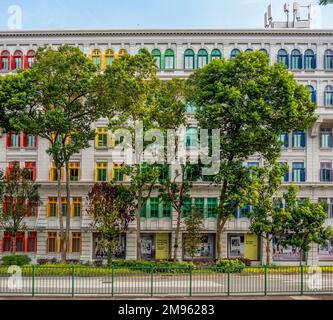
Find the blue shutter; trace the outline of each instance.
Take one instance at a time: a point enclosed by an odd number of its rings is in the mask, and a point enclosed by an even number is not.
[[[289,60],[289,54],[287,54],[287,65],[286,66],[288,70],[289,68],[289,62],[290,58]]]
[[[305,168],[302,169],[301,177],[301,181],[304,182],[305,182],[306,179],[305,175],[306,176],[305,172]]]
[[[303,65],[302,67],[303,58],[303,54],[300,55],[300,56],[298,68],[301,69],[302,69]]]
[[[316,103],[317,101],[317,92],[315,89],[313,92],[313,102]]]
[[[295,145],[295,131],[293,131],[292,136],[292,147],[296,146]]]
[[[287,172],[284,177],[284,181],[287,182],[289,182],[289,172]]]
[[[312,65],[313,69],[316,69],[317,67],[317,55],[314,55],[313,58]]]
[[[302,132],[301,147],[304,148],[306,147],[306,133],[304,132]]]
[[[234,211],[235,219],[238,219],[238,208],[235,208],[235,213]]]
[[[284,146],[286,148],[288,148],[289,144],[289,134],[287,133],[285,133],[285,137]]]

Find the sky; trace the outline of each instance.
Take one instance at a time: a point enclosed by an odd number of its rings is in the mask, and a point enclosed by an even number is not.
[[[289,0],[0,0],[0,30],[7,30],[13,27],[12,13],[8,13],[8,9],[13,5],[21,7],[22,16],[21,23],[14,22],[14,26],[27,30],[38,29],[143,29],[166,28],[172,29],[179,28],[260,28],[264,27],[264,14],[267,8],[268,4],[272,3],[272,11],[274,20],[283,21],[287,18],[283,12],[283,4]],[[333,28],[333,4],[317,8],[315,28]],[[318,4],[319,0],[300,0],[301,5]],[[294,1],[289,1],[291,8]]]

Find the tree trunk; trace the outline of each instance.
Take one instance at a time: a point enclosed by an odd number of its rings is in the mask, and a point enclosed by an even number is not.
[[[266,237],[266,265],[269,266],[270,264],[270,243],[271,245],[269,237]]]
[[[14,237],[12,237],[12,255],[16,255],[16,236]]]
[[[69,239],[70,237],[70,229],[71,215],[70,196],[70,183],[69,168],[69,164],[67,161],[65,165],[66,175],[66,193],[67,205],[66,224],[66,243],[68,247],[70,243]]]
[[[222,259],[222,253],[223,255],[221,241],[224,228],[225,225],[227,221],[228,220],[224,217],[218,217],[217,224],[216,242],[217,254],[217,258],[218,260]]]
[[[136,229],[137,243],[137,260],[141,260],[142,259],[141,254],[141,212],[142,204],[141,200],[142,196],[142,192],[140,191],[138,194],[138,204],[136,210],[136,219],[137,225]]]
[[[175,232],[175,238],[174,247],[173,260],[174,262],[178,261],[178,257],[179,239],[180,235],[181,221],[181,210],[179,211],[177,211],[177,226]]]
[[[62,263],[66,263],[66,254],[65,239],[65,235],[63,221],[62,210],[62,206],[61,187],[61,168],[57,168],[58,176],[57,193],[58,200],[57,213],[59,218],[60,232],[60,243],[61,261]]]

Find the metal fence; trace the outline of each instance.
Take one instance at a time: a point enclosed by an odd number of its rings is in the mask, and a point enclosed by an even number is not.
[[[152,265],[147,267],[128,267],[124,268],[116,267],[64,266],[27,266],[20,268],[10,268],[0,267],[0,296],[41,296],[45,295],[58,296],[107,296],[111,297],[126,296],[140,296],[144,297],[167,296],[215,296],[254,295],[273,295],[283,294],[287,295],[320,294],[326,294],[333,293],[333,267],[276,267],[272,268],[264,267],[247,268],[239,273],[235,273],[213,267],[157,267]]]

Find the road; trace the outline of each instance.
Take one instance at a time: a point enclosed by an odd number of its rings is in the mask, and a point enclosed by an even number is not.
[[[75,296],[86,295],[91,295],[112,296],[112,292],[117,296],[152,296],[176,296],[203,296],[207,295],[212,296],[227,296],[228,292],[232,295],[264,295],[266,287],[267,294],[279,294],[298,295],[303,290],[304,294],[333,293],[333,274],[328,273],[322,275],[314,280],[312,276],[305,274],[303,278],[303,287],[300,274],[267,274],[266,284],[264,274],[254,274],[248,275],[230,274],[229,279],[227,274],[211,274],[193,275],[191,278],[188,274],[180,275],[144,275],[136,275],[115,276],[113,285],[111,276],[87,277],[73,277],[69,276],[57,277],[45,277],[35,276],[34,285],[31,277],[23,277],[21,282],[7,277],[0,277],[0,296],[8,295],[31,295],[34,289],[35,295],[67,295],[71,296],[74,291]]]

